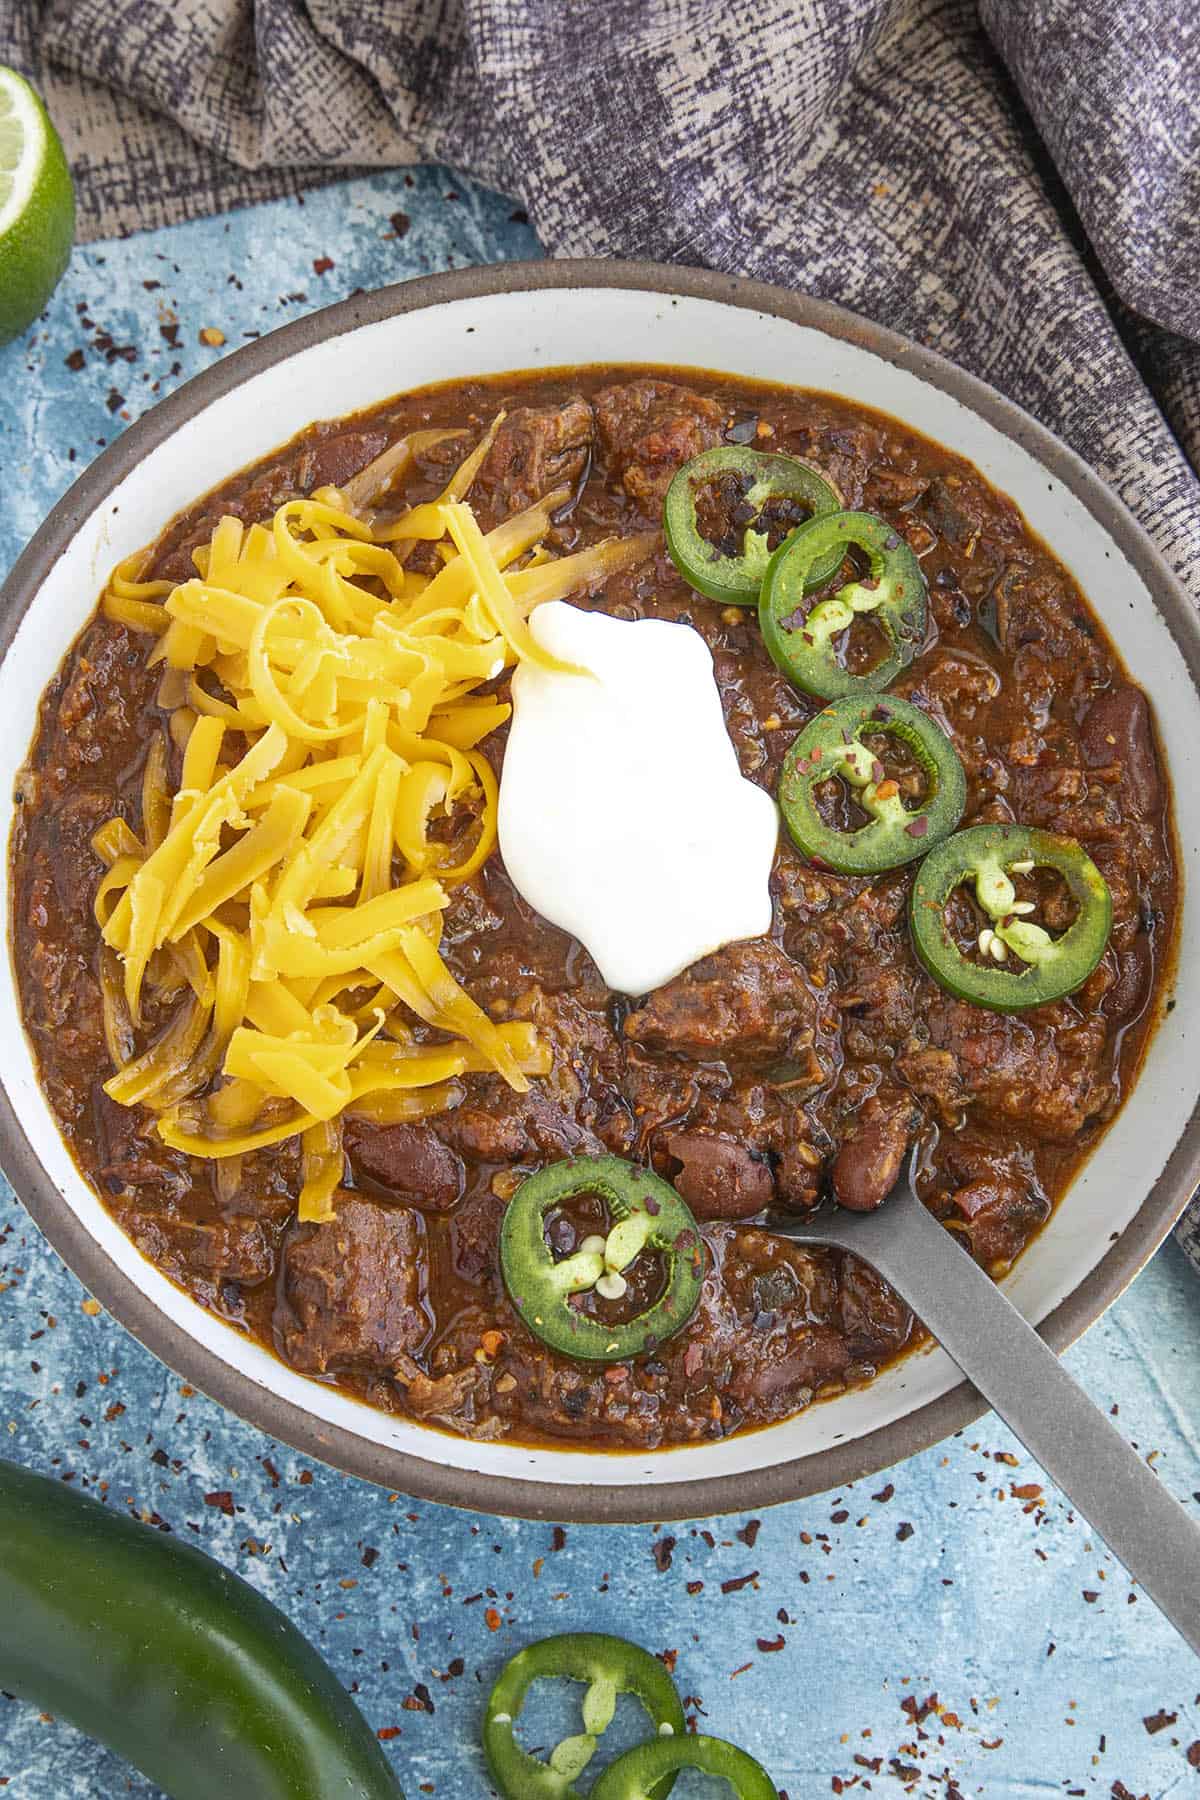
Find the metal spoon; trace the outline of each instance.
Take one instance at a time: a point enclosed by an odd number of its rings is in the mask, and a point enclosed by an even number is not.
[[[905,1299],[930,1332],[1196,1652],[1200,1654],[1200,1528],[1065,1369],[1058,1358],[991,1279],[915,1195],[911,1169],[897,1183],[883,1206],[866,1214],[839,1208],[808,1223],[773,1215],[768,1229],[798,1244],[835,1247],[851,1252],[875,1269]]]

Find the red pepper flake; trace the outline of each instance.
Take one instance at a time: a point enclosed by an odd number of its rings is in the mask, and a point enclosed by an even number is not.
[[[495,1607],[488,1607],[485,1611],[485,1622],[489,1631],[496,1632],[501,1628],[502,1622],[501,1615]]]
[[[914,1527],[910,1522],[904,1521],[898,1527],[895,1535],[897,1540],[901,1542],[906,1541],[914,1535]]]
[[[697,1579],[687,1582],[686,1586],[686,1590],[689,1595],[694,1597],[702,1592],[704,1587],[704,1581]]]
[[[412,1711],[422,1711],[432,1714],[436,1711],[428,1687],[423,1683],[419,1682],[415,1684],[413,1693],[405,1698],[402,1705],[405,1710]]]
[[[76,373],[85,367],[85,354],[82,348],[76,348],[64,358],[64,365]]]
[[[297,1479],[300,1485],[311,1485],[313,1481],[313,1475],[310,1470],[304,1469],[300,1471]]]
[[[411,227],[411,218],[401,210],[390,215],[389,221],[392,228],[392,235],[397,239],[401,239],[406,236]]]
[[[676,1537],[670,1535],[659,1538],[651,1544],[651,1554],[659,1573],[664,1573],[671,1569],[673,1554],[677,1541]]]
[[[361,1559],[362,1565],[368,1569],[372,1568],[379,1557],[379,1552],[376,1547],[368,1545],[364,1547]]]
[[[1147,1733],[1153,1735],[1176,1723],[1178,1716],[1177,1712],[1169,1712],[1161,1710],[1143,1719],[1143,1723]]]
[[[756,1639],[756,1648],[763,1653],[778,1652],[785,1648],[786,1640],[781,1632],[775,1639],[765,1639],[760,1637]]]
[[[875,1502],[880,1504],[889,1502],[894,1496],[895,1490],[894,1484],[890,1482],[880,1491],[871,1497]]]
[[[669,1673],[674,1675],[678,1657],[678,1649],[670,1648],[655,1653],[658,1660],[662,1663]]]
[[[1032,1483],[1025,1484],[1011,1484],[1011,1492],[1014,1497],[1027,1501],[1037,1500],[1043,1498],[1043,1489],[1040,1484]]]
[[[1200,1740],[1196,1740],[1188,1746],[1185,1755],[1188,1764],[1195,1769],[1200,1769]]]
[[[845,1509],[839,1509],[830,1514],[831,1523],[838,1525],[844,1524],[849,1519],[849,1512]]]
[[[754,1518],[747,1522],[745,1526],[736,1532],[736,1537],[749,1548],[753,1548],[761,1527],[761,1520]]]
[[[233,1496],[230,1490],[217,1490],[204,1495],[204,1504],[219,1509],[225,1516],[232,1516],[234,1512]]]
[[[107,408],[111,414],[116,414],[125,405],[125,396],[112,386],[109,391],[106,401]]]
[[[730,1680],[735,1679],[754,1666],[752,1661],[748,1661],[730,1672]]]
[[[1091,1590],[1083,1589],[1082,1596],[1085,1601],[1090,1604],[1095,1603],[1100,1597],[1099,1592],[1095,1590]]]
[[[557,1525],[553,1528],[551,1544],[552,1551],[560,1552],[565,1548],[567,1541],[567,1532],[561,1525]]]
[[[399,1726],[390,1726],[378,1729],[377,1733],[377,1737],[380,1741],[387,1742],[392,1740],[402,1735],[402,1728]]]
[[[739,1577],[727,1579],[720,1584],[722,1594],[726,1595],[740,1591],[758,1580],[759,1572],[756,1568],[749,1573]]]
[[[335,267],[334,260],[326,256],[322,256],[314,260],[312,265],[315,274],[322,276],[327,273]]]

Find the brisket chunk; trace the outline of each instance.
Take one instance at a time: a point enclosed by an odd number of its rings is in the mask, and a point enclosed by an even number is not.
[[[383,1189],[440,1212],[453,1206],[464,1191],[465,1171],[461,1158],[441,1141],[428,1124],[403,1122],[383,1128],[357,1125],[347,1143],[354,1168]]]
[[[295,1226],[286,1240],[283,1258],[283,1295],[275,1310],[276,1335],[285,1356],[297,1369],[318,1374],[350,1369],[386,1374],[398,1369],[427,1336],[428,1320],[422,1304],[422,1229],[418,1215],[409,1209],[381,1205],[341,1190],[334,1196],[335,1219],[327,1224]]]
[[[977,1261],[990,1268],[1010,1262],[1050,1213],[1050,1203],[1039,1181],[1029,1151],[1018,1148],[999,1150],[981,1131],[969,1125],[949,1140],[935,1190],[928,1202],[937,1216],[951,1223],[966,1240]]]
[[[473,503],[485,530],[495,528],[503,519],[533,505],[561,485],[575,489],[587,472],[594,432],[593,408],[578,395],[557,407],[518,408],[508,414],[499,429],[473,487]]]
[[[796,1033],[809,1022],[814,1008],[800,971],[769,939],[761,938],[732,944],[701,960],[648,997],[625,1021],[625,1037],[641,1046],[705,1060],[761,1060],[780,1056]]]
[[[261,1221],[239,1217],[223,1220],[192,1220],[174,1213],[156,1212],[148,1213],[125,1213],[127,1228],[143,1255],[187,1286],[189,1277],[195,1276],[252,1285],[265,1281],[274,1270],[275,1237]]]
[[[1001,1015],[944,996],[931,1003],[926,1015],[931,1046],[950,1056],[962,1096],[975,1117],[999,1125],[1021,1126],[1026,1133],[1049,1142],[1071,1144],[1085,1127],[1109,1116],[1117,1096],[1104,1060],[1107,1032],[1103,1017],[1075,1017],[1069,1000],[1021,1015]]]
[[[339,488],[381,454],[388,444],[388,436],[384,430],[352,431],[315,439],[301,454],[296,471],[296,486],[305,494],[328,484]]]
[[[596,396],[596,419],[600,441],[610,477],[620,481],[628,495],[646,512],[656,516],[673,474],[686,461],[721,442],[724,408],[716,401],[669,382],[645,379],[605,389]]]

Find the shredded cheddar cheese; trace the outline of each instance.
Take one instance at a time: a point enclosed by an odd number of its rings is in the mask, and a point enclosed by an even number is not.
[[[144,769],[140,834],[121,817],[106,822],[92,840],[106,870],[96,889],[106,1041],[116,1069],[105,1091],[119,1103],[153,1108],[163,1141],[195,1156],[228,1160],[298,1135],[302,1154],[301,1218],[327,1219],[342,1172],[342,1115],[385,1121],[419,1117],[456,1101],[460,1075],[494,1070],[519,1092],[549,1063],[529,1024],[493,1022],[457,981],[440,953],[441,917],[454,886],[480,869],[496,843],[497,782],[480,743],[510,716],[508,702],[481,688],[522,658],[560,668],[528,631],[532,605],[576,592],[643,558],[655,540],[650,532],[556,559],[543,542],[564,489],[484,534],[465,499],[500,423],[499,418],[438,496],[375,527],[364,516],[371,493],[400,480],[417,452],[450,433],[415,433],[350,485],[283,502],[268,525],[221,518],[187,582],[141,581],[134,558],[116,568],[102,603],[105,615],[151,638],[149,661],[163,669],[158,698],[183,766],[173,793],[168,735],[154,737]],[[405,566],[418,542],[435,544],[440,564],[427,576]]]

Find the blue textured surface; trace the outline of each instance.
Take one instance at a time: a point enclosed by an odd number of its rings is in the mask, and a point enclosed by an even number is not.
[[[185,1387],[87,1300],[5,1188],[0,1191],[0,1453],[65,1478],[202,1546],[268,1593],[321,1646],[386,1741],[409,1794],[475,1800],[490,1793],[476,1744],[481,1699],[503,1658],[524,1641],[576,1625],[611,1630],[676,1653],[679,1686],[706,1729],[735,1736],[760,1756],[792,1800],[839,1792],[1033,1800],[1060,1793],[1154,1800],[1200,1788],[1185,1753],[1200,1737],[1200,1669],[995,1419],[854,1489],[774,1510],[756,1527],[744,1517],[648,1529],[579,1529],[480,1519],[387,1494],[296,1457]],[[75,473],[153,400],[224,352],[201,344],[200,329],[217,327],[229,346],[354,290],[458,264],[537,254],[531,231],[509,203],[436,168],[335,186],[294,202],[78,251],[45,320],[23,341],[0,351],[1,574]],[[1200,1294],[1178,1250],[1169,1245],[1068,1362],[1182,1497],[1200,1489]],[[116,1760],[34,1709],[0,1698],[0,1794],[19,1800],[63,1800],[155,1792]],[[934,1692],[940,1708],[913,1719]],[[702,1793],[680,1781],[679,1800]]]

